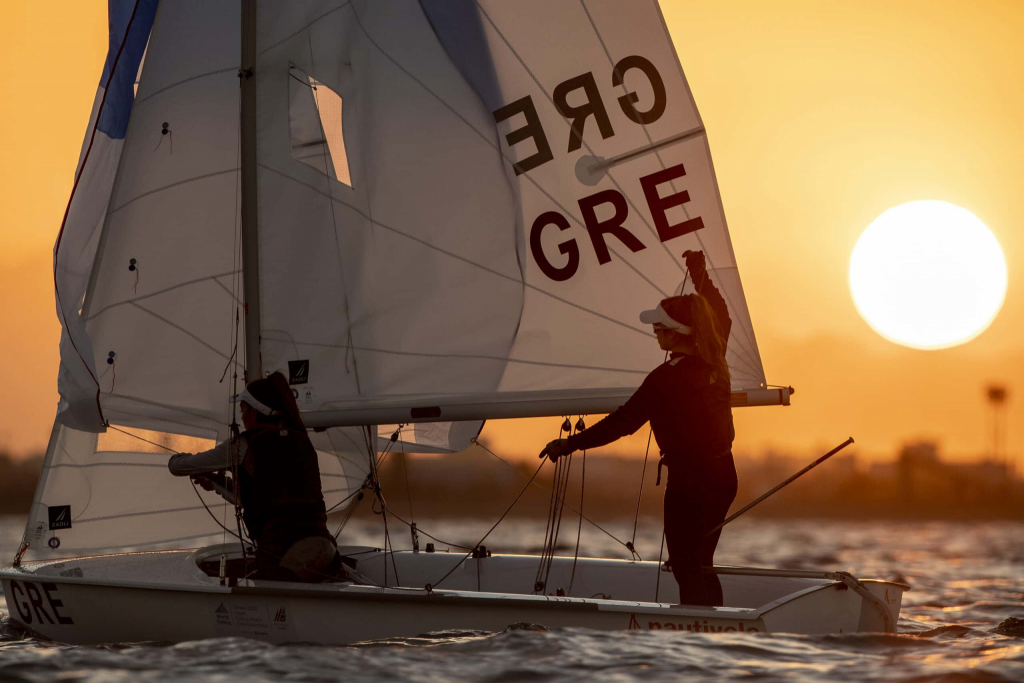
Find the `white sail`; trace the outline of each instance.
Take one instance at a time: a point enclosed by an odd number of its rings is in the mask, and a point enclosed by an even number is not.
[[[114,552],[128,548],[143,549],[198,547],[215,543],[236,542],[237,527],[234,508],[216,494],[192,487],[186,478],[172,478],[167,469],[167,459],[172,451],[196,452],[214,446],[213,441],[169,433],[113,428],[101,434],[76,430],[56,423],[23,537],[28,544],[25,560]],[[332,429],[310,435],[317,452],[325,503],[333,511],[345,510],[370,473],[363,429]]]
[[[656,3],[595,0],[573,3],[436,0],[378,2],[324,0],[298,3],[257,2],[256,159],[258,278],[259,350],[262,369],[288,374],[309,426],[331,429],[314,435],[329,500],[365,480],[367,450],[390,449],[446,453],[467,447],[487,417],[604,412],[625,400],[663,356],[637,312],[678,291],[685,277],[682,251],[702,248],[734,321],[727,352],[736,392],[763,388],[764,375],[736,267],[703,127]],[[223,533],[183,481],[171,481],[162,456],[134,446],[105,447],[104,424],[210,441],[227,438],[232,396],[244,380],[246,342],[242,284],[239,2],[178,1],[160,3],[112,2],[110,70],[118,53],[130,85],[145,49],[145,61],[134,105],[117,72],[101,87],[84,149],[81,180],[55,253],[58,304],[63,324],[58,420],[26,537],[31,540],[51,508],[70,505],[75,530],[64,532],[64,553],[137,545],[116,515],[146,520],[146,543],[166,544]],[[362,430],[339,425],[378,425],[376,445],[363,442]],[[120,49],[125,27],[133,13],[131,36]]]
[[[734,320],[728,355],[736,391],[759,388],[764,380],[701,124],[656,3],[588,3],[268,2],[258,4],[257,88],[261,352],[263,369],[289,371],[289,361],[306,366],[300,404],[304,411],[348,410],[372,405],[413,406],[468,396],[481,406],[548,396],[564,398],[553,413],[595,393],[626,397],[663,356],[636,313],[677,289],[684,278],[681,252],[702,247]],[[85,343],[62,353],[65,368],[84,353],[97,376],[102,420],[211,438],[224,437],[235,370],[241,374],[244,325],[234,325],[241,293],[239,242],[239,6],[235,3],[174,2],[161,4],[102,226],[69,218],[65,239],[87,232],[96,248],[82,314]],[[313,83],[341,99],[343,160],[324,141],[321,159],[296,155],[296,135],[310,148],[309,120],[318,98]],[[73,427],[99,429],[95,382],[62,374],[61,391]],[[688,132],[698,132],[595,173],[594,164]],[[578,144],[570,125],[586,112]]]

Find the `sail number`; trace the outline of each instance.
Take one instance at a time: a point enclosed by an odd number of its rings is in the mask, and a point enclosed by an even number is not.
[[[611,261],[606,239],[611,235],[634,253],[647,248],[624,224],[629,212],[627,200],[618,190],[608,188],[577,200],[585,227],[600,266]],[[554,88],[552,99],[560,114],[571,121],[567,149],[570,153],[581,149],[583,131],[587,120],[592,116],[603,139],[607,139],[615,133],[592,72],[588,72],[564,81]],[[700,216],[671,224],[666,211],[691,201],[686,190],[661,195],[658,188],[685,175],[684,165],[678,164],[640,178],[639,181],[660,241],[665,242],[704,227]],[[638,54],[621,59],[612,69],[612,84],[616,87],[622,86],[626,72],[637,70],[647,78],[653,93],[653,101],[644,109],[638,108],[639,98],[636,92],[628,92],[616,100],[628,120],[638,125],[651,124],[661,118],[667,107],[667,95],[663,79],[652,62]],[[515,175],[521,175],[554,159],[552,150],[531,97],[527,96],[493,111],[495,122],[500,123],[516,115],[522,115],[526,124],[504,135],[509,148],[529,140],[535,145],[537,152],[513,164]],[[564,265],[555,266],[543,251],[541,238],[545,229],[554,226],[561,232],[570,228],[569,220],[559,211],[546,211],[532,222],[529,237],[530,249],[536,263],[545,276],[555,281],[565,281],[576,275],[580,262],[580,251],[575,239],[569,238],[558,244],[558,250],[566,259]],[[581,90],[586,100],[575,106],[568,104],[569,94]],[[598,207],[610,206],[611,215],[601,219]],[[600,213],[607,216],[610,208],[601,208]]]
[[[9,584],[11,591],[10,595],[22,623],[28,625],[33,625],[33,614],[36,618],[36,623],[40,625],[49,624],[71,625],[75,623],[71,617],[60,613],[60,609],[65,607],[63,601],[57,598],[58,588],[56,584],[51,582],[42,583],[39,587],[34,583],[26,581],[22,582],[11,580]]]

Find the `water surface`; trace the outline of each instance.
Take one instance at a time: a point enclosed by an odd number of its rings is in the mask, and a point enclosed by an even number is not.
[[[69,646],[34,640],[11,628],[0,596],[0,680],[127,681],[225,680],[356,681],[630,681],[709,680],[885,681],[1024,681],[1024,523],[835,522],[742,520],[728,527],[715,560],[722,564],[850,570],[860,577],[905,580],[914,587],[905,596],[897,635],[814,636],[645,632],[605,633],[579,629],[510,628],[502,633],[452,632],[358,644],[349,647],[275,646],[242,639],[214,639],[178,644],[116,644],[100,647]],[[509,520],[486,541],[489,549],[505,552],[535,552],[543,536],[543,522]],[[489,522],[417,520],[422,529],[448,542],[472,544],[489,528]],[[628,552],[615,540],[599,530],[584,526],[580,541],[582,556],[628,557]],[[343,532],[348,543],[381,546],[384,540],[379,526],[355,521]],[[0,518],[0,559],[8,564],[21,533],[21,519]],[[656,521],[646,521],[638,531],[636,547],[646,560],[657,558],[661,536]],[[567,521],[562,526],[561,555],[574,553],[577,526]],[[606,524],[607,530],[622,541],[632,538],[632,523]],[[410,546],[407,531],[393,529],[395,549]]]

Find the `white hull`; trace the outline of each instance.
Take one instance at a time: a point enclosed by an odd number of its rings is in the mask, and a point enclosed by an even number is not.
[[[219,548],[196,551],[171,551],[100,556],[27,565],[0,570],[12,621],[47,639],[73,643],[161,641],[174,642],[215,637],[248,637],[275,643],[300,642],[336,644],[415,635],[448,629],[500,631],[515,623],[526,622],[552,627],[582,627],[600,630],[671,630],[692,632],[829,633],[894,630],[905,584],[857,580],[836,573],[837,581],[821,573],[720,568],[727,607],[708,608],[671,605],[678,593],[671,574],[658,571],[657,563],[580,558],[572,591],[575,595],[604,593],[613,599],[530,595],[539,557],[511,555],[462,560],[462,555],[401,552],[388,556],[389,586],[394,580],[394,566],[405,586],[421,586],[444,575],[455,564],[461,564],[443,584],[444,589],[392,588],[347,584],[302,584],[248,580],[229,588],[199,569],[197,562],[219,559]],[[383,552],[346,547],[345,553],[361,553],[357,569],[372,582],[383,583]],[[548,584],[567,586],[573,558],[556,558]],[[660,601],[653,602],[656,582]]]

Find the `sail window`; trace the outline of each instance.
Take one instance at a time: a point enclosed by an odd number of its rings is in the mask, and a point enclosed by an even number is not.
[[[342,123],[342,98],[334,91],[297,67],[291,66],[289,76],[289,114],[291,153],[293,158],[314,168],[333,179],[352,186],[344,139]]]

